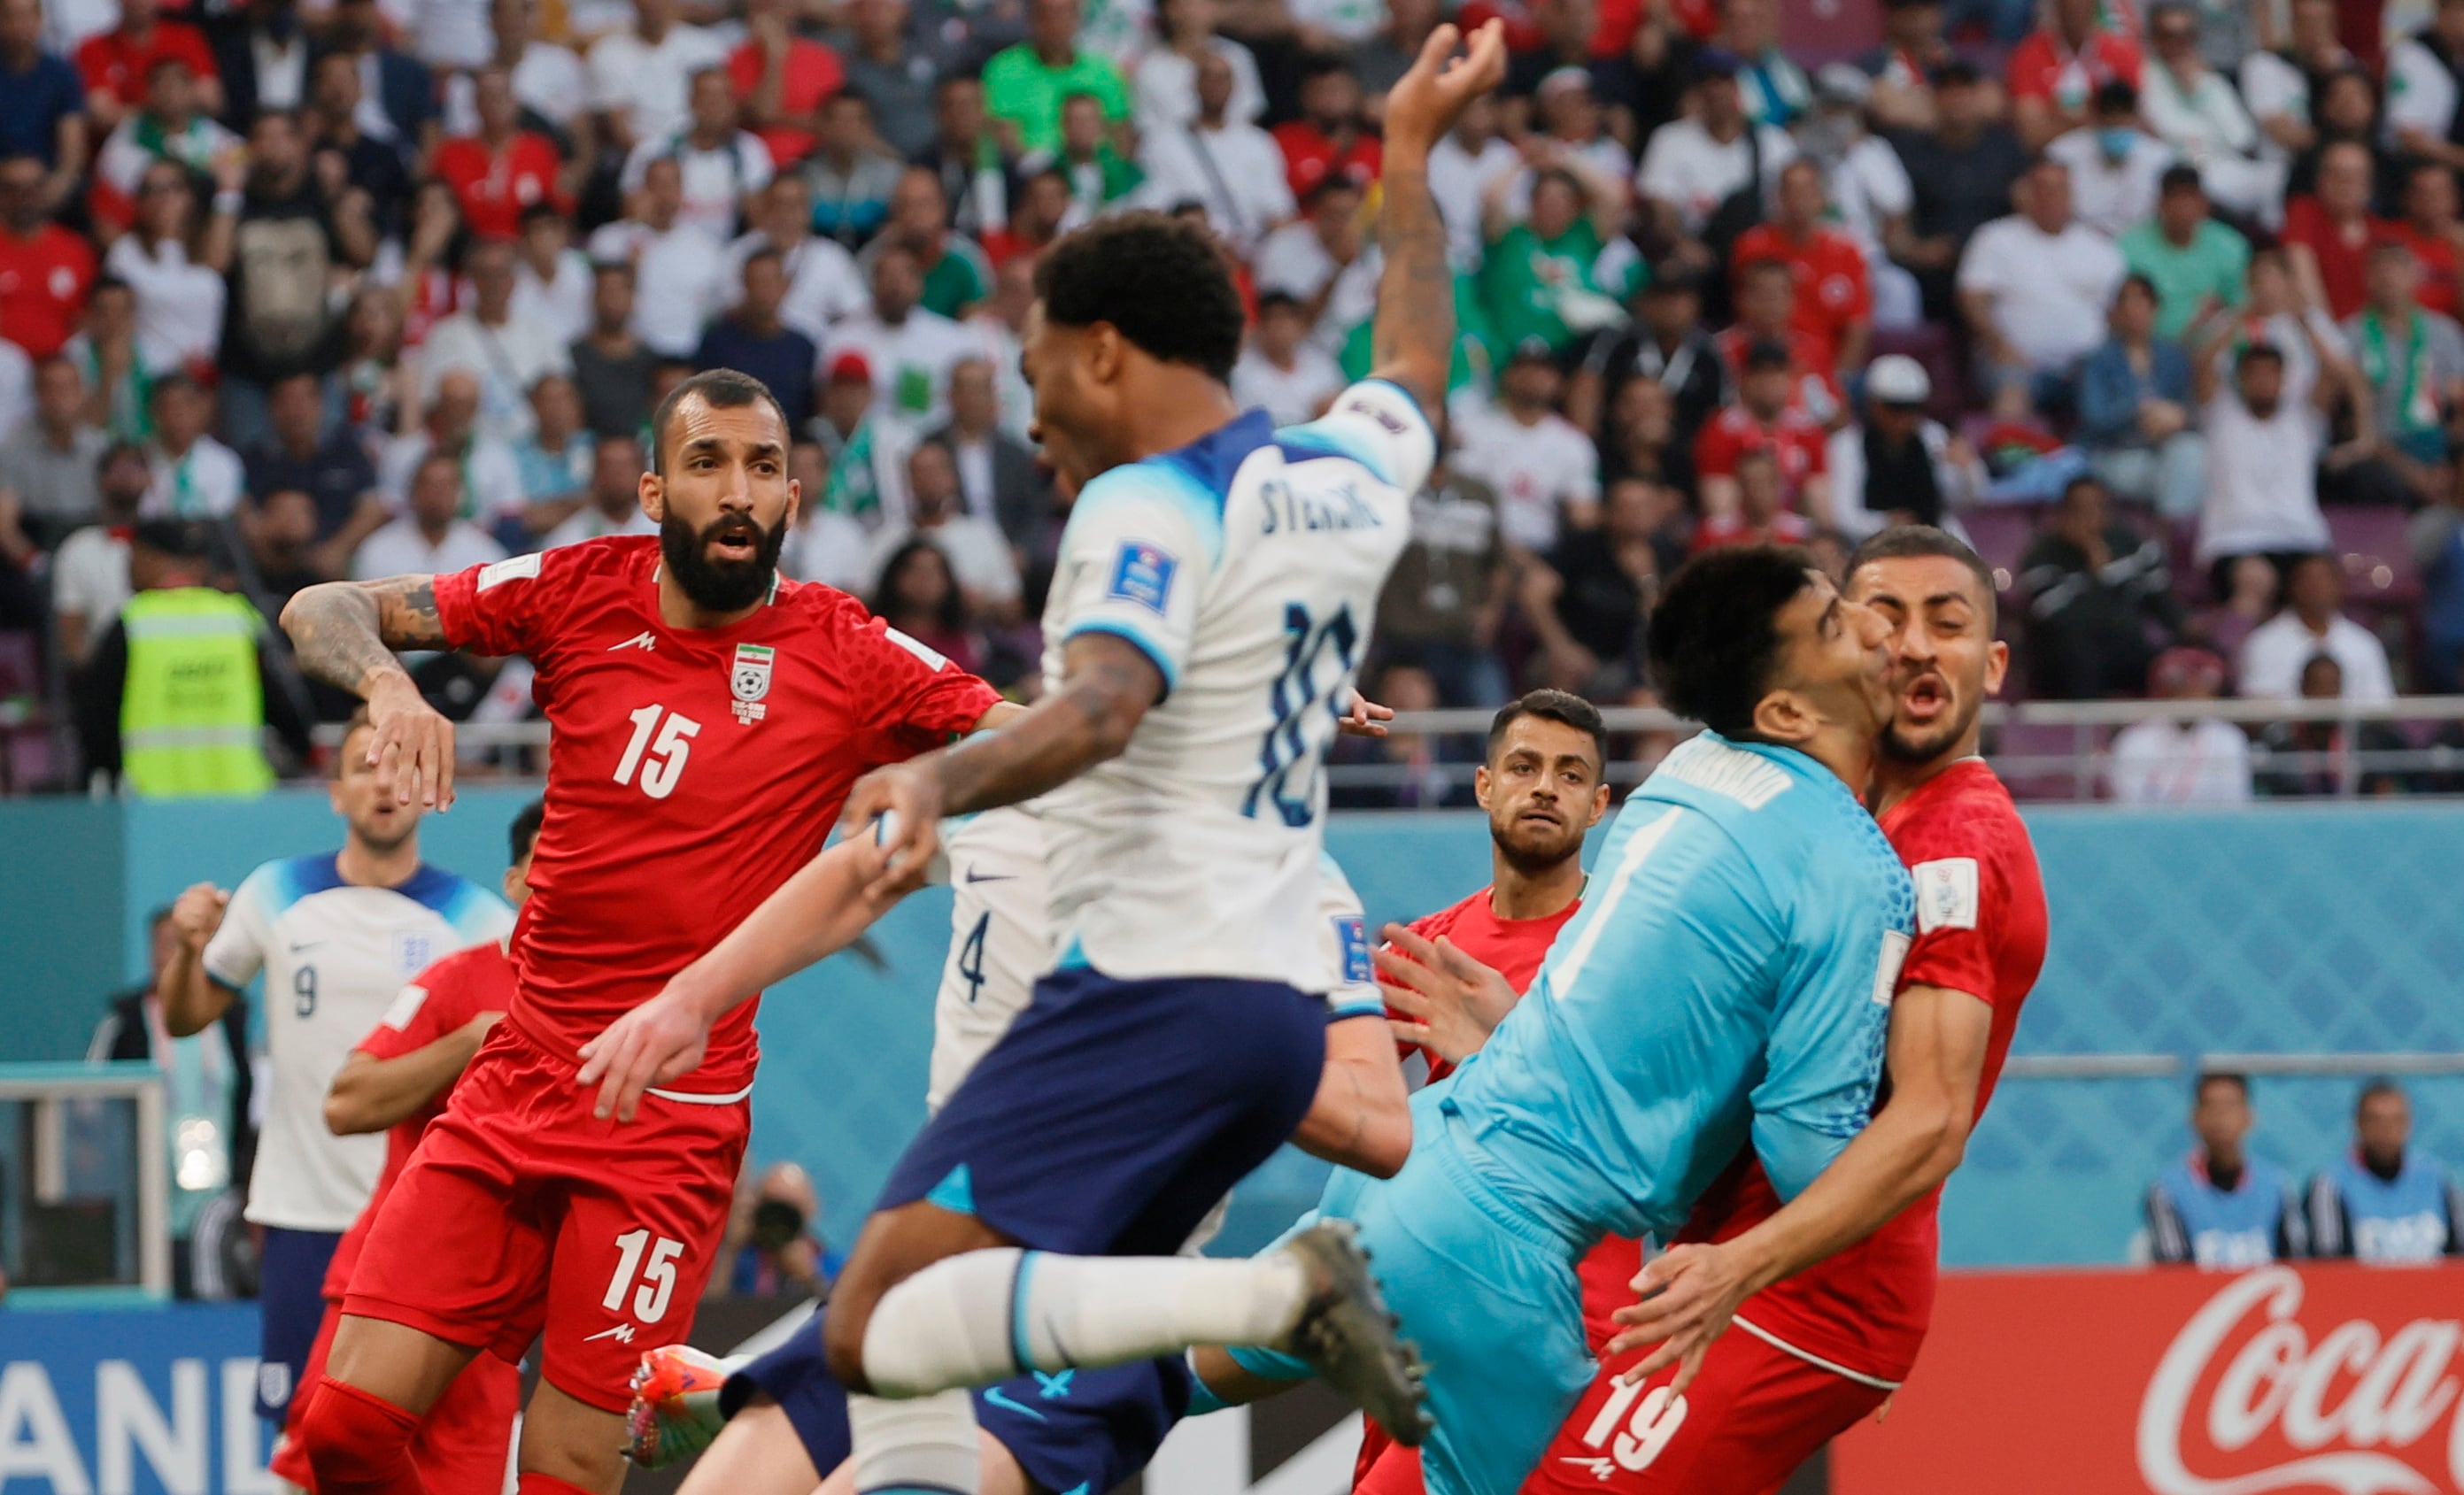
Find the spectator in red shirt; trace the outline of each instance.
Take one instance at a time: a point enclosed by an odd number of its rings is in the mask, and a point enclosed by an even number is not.
[[[2136,44],[2099,27],[2099,0],[2053,0],[2051,24],[2038,29],[2013,50],[2007,64],[2008,88],[2013,106],[2013,124],[2027,148],[2038,151],[2057,135],[2092,124],[2091,104],[2098,88],[2119,79],[2139,86],[2144,59]]]
[[[1787,489],[1778,454],[1769,446],[1743,450],[1735,459],[1733,478],[1738,490],[1740,512],[1729,517],[1706,517],[1697,528],[1690,549],[1696,553],[1727,545],[1770,544],[1802,545],[1812,540],[1817,531],[1803,516],[1786,509]]]
[[[1359,82],[1347,63],[1331,57],[1318,60],[1300,86],[1301,118],[1279,125],[1271,133],[1286,159],[1288,182],[1295,201],[1306,201],[1312,187],[1331,172],[1341,171],[1364,186],[1377,177],[1382,165],[1382,148],[1378,140],[1363,131],[1360,121],[1362,99]]]
[[[1021,186],[1005,227],[987,231],[980,238],[987,255],[996,270],[1011,259],[1023,256],[1030,260],[1059,235],[1061,225],[1073,203],[1068,178],[1058,169],[1047,167],[1030,174]]]
[[[1826,344],[1795,324],[1798,293],[1796,273],[1786,258],[1741,259],[1736,296],[1738,321],[1715,341],[1730,370],[1741,372],[1750,349],[1763,342],[1774,343],[1788,350],[1792,363],[1787,407],[1820,428],[1841,424],[1846,420],[1846,402]]]
[[[158,0],[121,0],[122,23],[112,31],[88,38],[77,50],[75,60],[87,91],[87,106],[99,133],[108,134],[142,99],[150,69],[158,58],[170,56],[186,62],[196,79],[204,114],[219,117],[225,102],[216,62],[201,32],[183,22],[160,19]]]
[[[2459,222],[2458,190],[2453,169],[2437,161],[2415,160],[2406,169],[2402,207],[2404,217],[2392,227],[2394,235],[2409,249],[2424,270],[2415,298],[2428,309],[2453,319],[2458,316],[2459,300],[2457,247],[2464,239],[2464,223]]]
[[[2288,204],[2282,239],[2289,249],[2296,277],[2319,289],[2331,315],[2340,320],[2355,315],[2366,299],[2366,259],[2372,243],[2395,235],[2395,227],[2371,212],[2375,164],[2368,146],[2349,141],[2331,143],[2321,153],[2316,194],[2296,198]]]
[[[0,333],[36,361],[53,356],[77,328],[96,272],[95,254],[85,238],[51,221],[43,208],[48,172],[39,158],[24,154],[0,161]]]
[[[563,164],[555,143],[545,136],[518,128],[518,108],[508,71],[492,63],[473,75],[473,100],[479,122],[478,134],[444,141],[433,157],[432,173],[451,187],[470,231],[485,238],[511,239],[518,235],[522,210],[543,201],[568,212],[571,202],[559,182]]]
[[[1832,523],[1825,434],[1821,427],[1789,405],[1795,380],[1790,349],[1784,342],[1766,339],[1753,342],[1743,358],[1738,404],[1727,407],[1705,427],[1696,443],[1696,465],[1705,522],[1734,523],[1744,512],[1737,461],[1748,451],[1769,451],[1775,461],[1785,502],[1824,528]]]
[[[1872,299],[1864,253],[1848,235],[1823,224],[1829,202],[1821,169],[1813,160],[1801,158],[1782,170],[1777,187],[1776,215],[1741,235],[1733,253],[1740,267],[1761,260],[1778,260],[1793,271],[1793,327],[1820,343],[1823,357],[1817,367],[1848,375],[1861,368],[1867,360],[1872,336]]]
[[[747,39],[728,57],[727,68],[735,92],[742,101],[744,121],[770,152],[776,169],[784,172],[811,151],[818,138],[820,107],[845,85],[845,70],[836,53],[825,44],[794,34],[787,0],[746,0]]]

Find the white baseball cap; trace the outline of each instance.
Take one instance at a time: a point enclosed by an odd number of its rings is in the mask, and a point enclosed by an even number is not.
[[[1875,404],[1902,406],[1920,406],[1928,402],[1932,393],[1929,377],[1922,364],[1910,357],[1894,354],[1877,358],[1868,367],[1865,384],[1867,398]]]

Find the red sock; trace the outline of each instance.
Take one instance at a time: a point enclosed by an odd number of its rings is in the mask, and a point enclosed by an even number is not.
[[[319,1382],[300,1425],[300,1436],[320,1495],[427,1495],[426,1487],[411,1461],[408,1447],[421,1420],[406,1409],[328,1376]]]
[[[535,1472],[523,1472],[518,1475],[517,1495],[595,1495],[593,1492],[547,1474]]]

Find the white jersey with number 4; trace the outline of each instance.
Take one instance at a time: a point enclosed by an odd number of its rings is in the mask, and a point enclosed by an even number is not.
[[[343,882],[331,853],[267,862],[240,884],[202,958],[208,978],[235,992],[263,972],[263,1005],[270,1074],[261,1138],[251,1179],[246,1219],[260,1225],[313,1232],[345,1232],[367,1201],[385,1156],[383,1132],[337,1137],[324,1127],[323,1105],[330,1084],[355,1045],[381,1022],[407,981],[434,959],[463,948],[511,935],[514,912],[495,894],[450,871],[425,865],[396,888],[363,887]]]
[[[1086,634],[1114,634],[1145,653],[1163,676],[1165,694],[1139,724],[1125,753],[1043,798],[1060,962],[1123,979],[1186,976],[1262,979],[1324,993],[1331,979],[1310,931],[1326,794],[1322,764],[1367,645],[1380,589],[1408,538],[1410,501],[1433,464],[1434,433],[1413,399],[1394,384],[1371,380],[1347,388],[1320,421],[1277,430],[1261,411],[1244,414],[1187,447],[1109,471],[1085,485],[1066,525],[1045,621],[1046,692],[1059,689],[1067,643]]]
[[[934,868],[953,888],[952,937],[936,999],[927,1107],[937,1111],[1029,1001],[1035,981],[1053,967],[1055,949],[1045,910],[1048,891],[1042,816],[1030,805],[992,810],[954,824],[943,843],[947,865]],[[1384,1002],[1376,985],[1361,902],[1337,863],[1321,854],[1310,938],[1326,969],[1330,1021],[1383,1014]]]

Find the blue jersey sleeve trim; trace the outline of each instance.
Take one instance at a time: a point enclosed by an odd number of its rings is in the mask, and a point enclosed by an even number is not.
[[[1330,1003],[1329,1025],[1347,1021],[1363,1018],[1383,1018],[1386,1012],[1382,1001],[1365,999],[1341,1004]]]
[[[1163,678],[1163,691],[1155,704],[1161,705],[1177,685],[1177,670],[1161,648],[1152,639],[1132,626],[1115,619],[1100,618],[1084,621],[1072,627],[1063,640],[1065,647],[1069,641],[1085,634],[1097,633],[1118,637],[1135,646],[1155,667]]]
[[[1013,1280],[1012,1290],[1010,1335],[1013,1357],[1018,1373],[1023,1375],[1035,1368],[1031,1357],[1028,1329],[1029,1302],[1031,1280],[1040,1252],[1030,1250],[1022,1253]]]
[[[230,982],[200,961],[200,968],[211,983],[225,991],[236,995],[244,993],[246,984]]]
[[[1424,428],[1435,438],[1436,428],[1419,398],[1409,389],[1393,380],[1375,376],[1372,376],[1357,383],[1377,385],[1392,390],[1402,398]]]
[[[1367,446],[1338,429],[1313,423],[1307,426],[1291,428],[1277,432],[1276,443],[1288,461],[1296,462],[1332,458],[1353,461],[1369,472],[1378,482],[1390,484],[1395,480],[1390,467]]]

